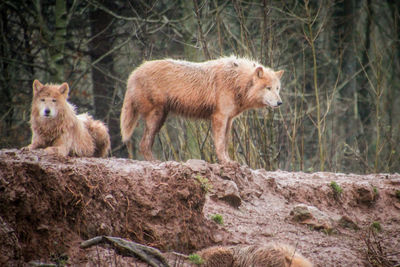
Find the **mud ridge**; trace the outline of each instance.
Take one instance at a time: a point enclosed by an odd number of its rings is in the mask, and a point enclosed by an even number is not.
[[[161,250],[173,266],[191,266],[186,260],[178,259],[174,252],[190,254],[212,246],[260,245],[272,242],[284,243],[293,246],[317,266],[369,266],[366,241],[369,228],[376,227],[376,237],[392,264],[400,262],[399,248],[400,244],[400,174],[380,174],[362,175],[335,173],[311,173],[253,170],[245,166],[223,166],[198,160],[190,160],[184,163],[172,162],[151,162],[112,158],[107,159],[59,157],[49,156],[42,151],[24,152],[17,150],[0,150],[0,250],[5,252],[0,257],[0,265],[17,266],[33,260],[43,262],[93,266],[141,264],[140,260],[117,255],[111,248],[101,247],[85,250],[78,247],[81,242],[90,238],[103,235],[120,237]],[[332,181],[343,190],[339,193],[332,188]],[[218,214],[224,221],[218,223],[211,218]]]

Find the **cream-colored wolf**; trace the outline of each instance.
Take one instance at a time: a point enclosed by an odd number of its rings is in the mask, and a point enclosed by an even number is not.
[[[246,109],[268,107],[275,108],[281,105],[282,101],[279,94],[281,87],[280,79],[285,71],[281,70],[276,72],[257,63],[247,59],[231,57],[226,57],[219,59],[198,63],[170,59],[150,61],[144,63],[132,72],[128,79],[126,92],[121,113],[121,131],[123,143],[129,142],[140,115],[145,121],[145,128],[140,144],[140,151],[147,160],[152,160],[153,156],[151,150],[155,136],[162,126],[168,114],[173,113],[189,117],[205,119],[210,119],[212,123],[212,129],[217,157],[222,164],[231,162],[227,150],[227,142],[233,119]]]
[[[33,84],[33,97],[30,124],[31,122],[32,140],[30,145],[24,148],[28,150],[43,148],[50,154],[57,154],[63,156],[86,156],[105,157],[108,153],[110,149],[110,139],[107,128],[101,121],[95,120],[88,114],[84,114],[76,115],[75,107],[67,101],[69,89],[68,83],[64,83],[60,85],[48,84],[43,85],[36,79]]]

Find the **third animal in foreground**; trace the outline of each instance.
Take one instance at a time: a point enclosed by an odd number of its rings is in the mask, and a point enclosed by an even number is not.
[[[196,63],[170,59],[150,61],[146,62],[133,71],[127,81],[127,88],[121,113],[121,131],[123,142],[128,143],[141,115],[145,122],[145,128],[140,144],[140,151],[146,160],[154,160],[151,150],[155,136],[159,131],[166,119],[168,114],[172,113],[188,117],[211,120],[213,137],[217,156],[221,163],[231,163],[227,150],[227,142],[233,119],[245,110],[266,107],[275,108],[281,105],[282,101],[279,95],[281,87],[280,79],[284,71],[274,71],[248,59],[227,57],[200,63]]]
[[[269,244],[257,246],[255,245],[241,245],[229,247],[213,247],[205,249],[199,252],[198,253],[204,261],[204,267],[246,267],[250,266],[257,267],[310,267],[314,266],[309,260],[304,257],[292,247],[288,245],[277,243],[269,243]]]

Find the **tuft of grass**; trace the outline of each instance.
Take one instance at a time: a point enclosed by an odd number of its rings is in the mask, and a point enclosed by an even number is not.
[[[375,196],[379,196],[379,192],[377,188],[378,187],[373,186],[373,191],[375,195]]]
[[[340,198],[341,194],[342,194],[343,190],[335,181],[331,181],[330,187],[331,187],[334,194],[334,196],[336,199]]]
[[[211,215],[211,219],[218,224],[222,225],[224,224],[223,220],[223,216],[220,214],[213,214],[215,215]]]
[[[204,192],[207,193],[213,188],[212,185],[211,183],[210,185],[209,179],[206,178],[199,175],[198,175],[194,177],[196,178],[196,179],[199,183]]]
[[[330,236],[334,234],[334,229],[332,228],[325,228],[327,229],[323,229],[322,232],[329,236]]]
[[[380,223],[381,222],[375,221],[371,224],[371,228],[377,232],[381,232],[383,229]]]
[[[68,260],[68,255],[56,253],[57,254],[52,254],[50,257],[53,262],[54,260],[56,266],[62,266],[60,267],[67,266]]]
[[[198,265],[202,265],[204,262],[204,260],[197,254],[190,254],[188,257],[189,261],[193,263],[194,264]]]

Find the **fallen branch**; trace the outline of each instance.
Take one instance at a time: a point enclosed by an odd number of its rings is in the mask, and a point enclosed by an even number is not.
[[[168,263],[159,250],[151,247],[139,244],[135,242],[116,237],[103,236],[99,236],[85,241],[81,243],[80,247],[84,249],[88,248],[95,245],[109,244],[115,249],[118,254],[125,256],[134,256],[144,261],[150,265],[154,267],[169,267]]]

